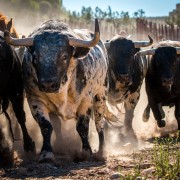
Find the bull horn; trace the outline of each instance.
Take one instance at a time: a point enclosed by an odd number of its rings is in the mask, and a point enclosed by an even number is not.
[[[148,35],[150,41],[133,41],[134,43],[135,48],[145,47],[149,46],[153,44],[153,39]]]
[[[132,35],[128,35],[126,38],[126,39],[130,39]]]
[[[146,55],[154,55],[155,54],[155,50],[157,49],[149,49],[147,50],[143,50],[138,52],[137,54]]]
[[[176,50],[177,54],[180,54],[180,47],[176,47]]]
[[[107,50],[108,48],[109,50],[110,44],[110,42],[105,42],[104,44]]]
[[[98,21],[99,20],[95,19],[95,31],[94,36],[92,40],[83,40],[71,37],[69,37],[69,45],[71,46],[82,47],[89,48],[87,47],[92,47],[98,44],[98,43],[100,39],[100,34]]]
[[[10,35],[10,32],[9,31],[5,31],[4,34],[4,38],[6,42],[7,43],[11,45],[18,46],[32,46],[33,44],[33,42],[34,38],[24,38],[20,39],[16,38],[12,38]]]

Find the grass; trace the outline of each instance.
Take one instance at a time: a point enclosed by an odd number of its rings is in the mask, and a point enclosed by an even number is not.
[[[175,135],[163,138],[155,138],[153,142],[154,145],[152,149],[145,149],[137,153],[133,153],[133,160],[131,164],[131,170],[127,170],[127,174],[124,174],[124,177],[119,179],[133,180],[136,179],[153,179],[172,180],[176,180],[180,179],[180,132],[179,132]]]
[[[171,138],[166,138],[159,142],[158,143],[158,139],[155,140],[155,144],[153,150],[153,160],[155,164],[155,170],[156,168],[155,175],[159,178],[174,179],[178,179],[176,178],[180,177],[180,150],[177,146],[176,148],[176,144],[178,144],[178,137],[177,139]]]

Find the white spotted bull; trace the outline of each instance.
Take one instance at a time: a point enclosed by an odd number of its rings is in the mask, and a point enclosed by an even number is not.
[[[65,121],[75,118],[77,121],[76,129],[80,136],[82,141],[82,147],[84,151],[92,152],[88,139],[89,122],[92,111],[94,111],[96,128],[99,136],[99,151],[102,152],[104,141],[104,136],[103,131],[104,121],[102,117],[104,112],[105,104],[105,80],[107,72],[106,52],[102,42],[99,41],[100,37],[98,22],[95,22],[95,31],[94,35],[88,31],[82,30],[73,31],[65,24],[59,21],[49,20],[36,29],[28,38],[19,39],[11,38],[6,31],[6,41],[11,44],[19,46],[26,46],[29,48],[25,51],[23,63],[23,73],[26,92],[29,105],[33,116],[39,125],[43,138],[43,145],[40,153],[39,162],[50,161],[54,160],[53,150],[51,144],[51,136],[53,129],[49,115],[50,112],[53,112],[60,116]]]
[[[152,38],[149,35],[149,41],[133,41],[127,38],[118,35],[114,37],[109,41],[105,42],[105,45],[107,49],[109,62],[108,67],[108,80],[109,84],[108,97],[108,102],[112,105],[118,107],[117,105],[120,103],[124,103],[125,111],[125,115],[124,126],[125,136],[133,137],[133,140],[136,139],[132,126],[132,122],[134,115],[134,111],[139,99],[141,86],[146,72],[146,58],[144,55],[134,56],[139,51],[141,47],[145,47],[150,46],[153,42]],[[121,110],[117,108],[119,111]]]

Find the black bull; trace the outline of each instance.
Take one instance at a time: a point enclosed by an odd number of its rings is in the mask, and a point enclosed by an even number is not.
[[[107,94],[109,103],[117,107],[120,112],[120,110],[117,105],[124,102],[125,112],[124,129],[126,136],[136,139],[132,126],[132,122],[134,115],[134,111],[139,99],[141,86],[146,72],[146,65],[147,63],[145,55],[140,55],[136,56],[136,53],[141,49],[139,48],[149,46],[154,42],[149,35],[150,41],[132,41],[127,38],[119,36],[116,36],[109,41],[105,43],[107,49],[109,62],[108,67],[108,73],[109,89]]]
[[[139,52],[141,54],[148,55],[152,55],[149,60],[149,65],[147,73],[145,80],[145,83],[148,100],[148,104],[144,111],[143,118],[144,121],[147,121],[149,118],[150,110],[151,108],[155,119],[157,122],[158,127],[163,127],[167,124],[163,118],[165,118],[165,114],[162,108],[162,106],[170,106],[170,107],[175,105],[175,115],[177,122],[178,126],[178,130],[180,130],[180,74],[180,47],[176,47],[177,42],[175,41],[165,41],[158,44],[157,48],[156,48]]]
[[[6,43],[3,37],[0,36],[0,103],[1,113],[4,113],[6,117],[10,120],[8,115],[6,111],[8,107],[10,101],[16,117],[21,127],[22,132],[23,134],[24,150],[27,151],[34,151],[35,147],[34,143],[30,137],[27,131],[25,123],[26,119],[25,118],[25,113],[23,109],[24,97],[22,74],[21,62],[14,49],[14,48],[7,44]],[[3,131],[3,126],[1,126],[0,131],[0,163],[7,163],[7,165],[9,161],[12,157],[12,137],[8,136],[8,132]]]
[[[105,105],[105,94],[106,90],[105,81],[107,73],[106,51],[104,45],[99,39],[99,29],[97,20],[95,26],[95,33],[94,35],[88,31],[82,30],[73,31],[65,23],[51,20],[46,22],[32,33],[29,38],[19,39],[13,39],[6,32],[6,41],[11,44],[16,45],[23,45],[28,46],[28,50],[25,51],[23,66],[24,79],[28,102],[30,106],[32,114],[40,127],[43,138],[43,144],[39,159],[40,162],[54,159],[53,151],[51,145],[51,136],[53,128],[50,122],[49,112],[53,112],[60,116],[63,120],[67,120],[75,118],[77,120],[77,124],[76,128],[81,138],[83,150],[92,152],[88,140],[89,121],[92,111],[94,114],[96,127],[99,137],[99,151],[102,152],[104,141],[103,127],[104,121],[102,117],[104,113]]]

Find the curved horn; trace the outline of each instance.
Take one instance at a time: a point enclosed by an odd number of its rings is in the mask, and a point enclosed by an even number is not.
[[[104,44],[107,50],[108,48],[109,50],[110,45],[110,42],[104,42]]]
[[[12,38],[10,35],[10,32],[9,31],[5,31],[4,34],[4,38],[6,42],[7,43],[11,45],[18,46],[32,46],[33,44],[33,42],[34,38],[24,38],[20,39],[16,38]]]
[[[157,49],[149,49],[147,50],[143,50],[138,52],[137,54],[146,55],[154,55],[155,54],[155,50]]]
[[[71,37],[69,37],[69,45],[79,47],[84,47],[86,48],[95,46],[97,43],[98,45],[98,43],[100,39],[100,34],[98,21],[99,20],[95,19],[95,31],[94,36],[92,40],[83,40]]]
[[[148,35],[150,41],[133,41],[134,43],[135,48],[145,47],[149,46],[153,44],[153,39]]]
[[[176,50],[177,54],[180,54],[180,47],[176,47]]]
[[[126,38],[126,39],[130,39],[132,35],[128,35]]]

